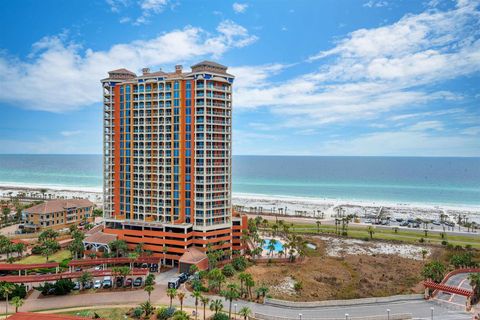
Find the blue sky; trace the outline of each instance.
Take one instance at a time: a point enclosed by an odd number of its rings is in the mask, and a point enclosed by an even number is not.
[[[102,153],[101,80],[109,70],[125,67],[139,73],[141,68],[172,70],[175,64],[183,64],[185,68],[205,58],[227,65],[236,78],[234,97],[234,154],[291,155],[480,156],[480,7],[478,1],[400,1],[378,0],[340,1],[220,1],[174,0],[20,1],[3,2],[0,23],[0,153]]]

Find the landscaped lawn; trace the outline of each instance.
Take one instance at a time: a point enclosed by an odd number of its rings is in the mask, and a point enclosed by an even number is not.
[[[463,246],[470,245],[474,248],[480,249],[480,241],[478,241],[478,237],[466,235],[456,235],[447,234],[446,239],[441,238],[440,233],[428,232],[427,237],[424,234],[423,229],[415,230],[398,229],[397,233],[392,229],[375,228],[375,233],[373,236],[374,239],[387,240],[395,240],[410,243],[419,243],[420,238],[423,238],[426,244],[441,244],[442,240],[447,240],[450,244]],[[301,223],[294,223],[289,232],[304,234],[316,234],[318,230],[316,224]],[[361,239],[368,238],[367,226],[352,225],[348,227],[348,237]],[[321,225],[319,229],[320,233],[335,234],[335,225]],[[270,226],[274,223],[270,222]],[[340,231],[341,227],[338,228]]]
[[[32,255],[24,258],[14,263],[19,264],[28,264],[45,263],[46,261],[46,257],[41,255]],[[49,257],[49,261],[62,262],[62,260],[71,258],[71,254],[69,250],[61,250]]]

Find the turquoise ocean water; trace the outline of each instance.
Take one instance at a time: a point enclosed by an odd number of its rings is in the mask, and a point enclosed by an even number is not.
[[[235,194],[243,194],[276,195],[315,198],[385,201],[399,203],[413,203],[446,204],[472,206],[480,206],[480,158],[417,158],[395,157],[314,157],[292,156],[234,156],[233,167],[233,190]],[[41,186],[64,187],[73,189],[102,190],[102,155],[0,155],[0,185]]]

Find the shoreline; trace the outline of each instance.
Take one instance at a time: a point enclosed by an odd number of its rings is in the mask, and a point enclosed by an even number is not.
[[[472,205],[442,204],[410,203],[390,201],[318,198],[278,195],[252,194],[246,193],[232,193],[232,202],[234,206],[243,206],[247,212],[249,208],[262,207],[264,213],[278,212],[279,208],[287,209],[287,216],[300,216],[313,217],[318,216],[319,211],[324,212],[324,218],[331,218],[335,213],[334,208],[340,206],[345,209],[347,213],[355,213],[360,214],[376,212],[382,206],[386,214],[393,217],[417,217],[425,219],[437,219],[441,213],[446,214],[453,220],[459,215],[464,215],[480,224],[480,205],[476,206]],[[8,199],[10,195],[14,196],[19,192],[26,192],[27,194],[40,195],[40,189],[47,189],[46,195],[51,195],[52,199],[59,198],[86,198],[101,207],[103,203],[103,192],[101,188],[52,185],[41,185],[0,183],[0,198]]]
[[[405,207],[432,208],[440,208],[450,210],[456,210],[460,209],[468,211],[480,211],[480,202],[478,205],[468,204],[444,203],[407,202],[403,201],[385,200],[354,199],[340,198],[332,198],[304,196],[282,195],[260,194],[253,193],[233,192],[232,199],[259,200],[265,201],[298,202],[303,202],[321,205],[340,205],[375,206],[394,207],[392,206]],[[71,186],[47,184],[34,184],[22,183],[0,182],[0,191],[11,190],[19,191],[23,190],[34,191],[38,191],[41,189],[47,189],[48,191],[63,192],[77,192],[94,193],[103,194],[103,187]]]

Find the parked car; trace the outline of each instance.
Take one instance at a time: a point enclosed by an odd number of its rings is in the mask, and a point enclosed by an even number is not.
[[[409,225],[408,221],[404,221],[406,222],[403,222],[399,225],[401,226],[406,227],[410,226]]]
[[[118,287],[122,287],[124,280],[124,278],[122,277],[117,277],[116,280],[116,286]]]
[[[84,287],[82,288],[87,289],[92,289],[94,285],[92,281],[85,283]]]
[[[97,271],[101,270],[104,268],[100,265],[96,266],[95,266],[94,270]]]
[[[141,268],[148,268],[149,267],[147,263],[143,263],[141,266]]]
[[[132,286],[132,282],[133,282],[132,278],[128,278],[125,282],[124,287],[130,287]]]
[[[102,286],[102,281],[100,280],[95,280],[93,288],[96,289],[100,289]]]
[[[77,266],[76,268],[75,266],[75,271],[77,272],[82,271],[82,268]]]
[[[104,289],[105,288],[111,288],[112,286],[112,280],[110,276],[105,276],[102,283]]]
[[[140,287],[142,285],[143,281],[144,280],[140,277],[138,277],[134,280],[133,285],[135,287]]]
[[[181,273],[178,278],[179,278],[181,284],[182,283],[183,283],[187,281],[189,276],[188,273]]]
[[[81,286],[80,282],[75,282],[75,287],[74,285],[73,290],[80,290]]]
[[[180,279],[177,277],[170,279],[167,286],[168,286],[168,288],[178,289],[180,286]]]
[[[150,272],[158,272],[158,264],[151,264],[150,267]]]

